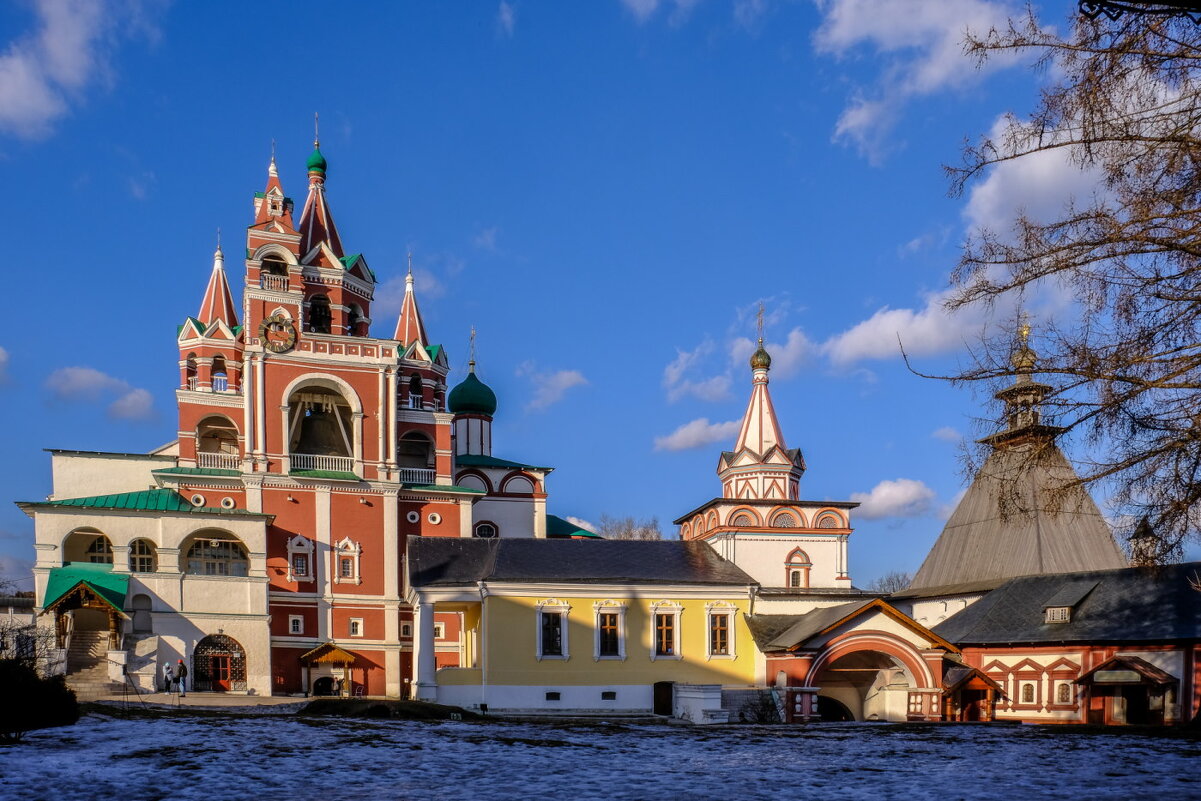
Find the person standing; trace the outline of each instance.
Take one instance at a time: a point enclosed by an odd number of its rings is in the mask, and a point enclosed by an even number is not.
[[[165,693],[170,693],[173,691],[174,673],[171,663],[167,662],[163,665],[162,674],[162,688]]]
[[[186,697],[186,678],[188,674],[187,668],[183,660],[181,658],[178,662],[175,672],[175,677],[178,683],[180,695],[182,697]]]

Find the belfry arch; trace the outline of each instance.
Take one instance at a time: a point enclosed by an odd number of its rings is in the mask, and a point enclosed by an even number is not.
[[[285,390],[286,404],[284,408],[284,438],[289,456],[290,470],[330,470],[353,473],[361,457],[361,403],[352,388],[342,380],[332,376],[307,376],[294,382]]]

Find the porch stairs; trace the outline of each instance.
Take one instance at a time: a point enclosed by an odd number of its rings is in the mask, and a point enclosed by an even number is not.
[[[72,634],[67,656],[67,669],[66,682],[75,692],[79,701],[92,700],[122,692],[122,684],[109,679],[107,654],[109,636],[107,632],[75,630]]]

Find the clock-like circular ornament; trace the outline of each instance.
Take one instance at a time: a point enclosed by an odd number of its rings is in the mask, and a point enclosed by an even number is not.
[[[296,331],[294,323],[289,318],[282,314],[277,314],[263,320],[259,327],[259,338],[265,349],[277,353],[285,353],[294,347],[296,339]]]

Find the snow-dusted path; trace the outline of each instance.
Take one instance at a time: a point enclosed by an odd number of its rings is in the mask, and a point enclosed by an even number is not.
[[[830,724],[801,728],[740,726],[701,728],[661,725],[606,724],[430,723],[301,718],[291,716],[124,719],[89,716],[73,727],[33,733],[27,746],[0,749],[0,798],[55,801],[104,799],[109,801],[351,798],[372,801],[547,798],[551,801],[691,798],[742,801],[753,799],[1009,799],[1074,798],[1166,801],[1201,797],[1201,742],[1188,739],[1161,739],[1129,733],[1081,734],[1046,728],[1003,726],[909,726]]]

